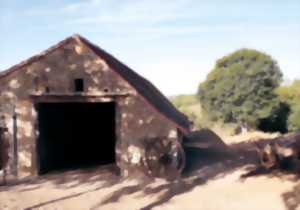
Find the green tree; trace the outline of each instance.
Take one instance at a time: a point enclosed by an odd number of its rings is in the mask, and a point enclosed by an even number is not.
[[[296,106],[293,106],[290,114],[288,120],[288,127],[289,131],[299,131],[300,129],[300,105]]]
[[[171,101],[176,107],[178,109],[189,117],[190,120],[193,121],[195,127],[200,127],[202,118],[201,106],[199,101],[196,96],[197,95],[177,95],[179,96],[174,96],[170,98]]]
[[[296,80],[290,85],[282,86],[277,89],[276,91],[280,98],[281,102],[287,103],[290,107],[290,112],[288,118],[288,127],[289,131],[293,131],[300,130],[300,80]]]
[[[250,49],[241,49],[222,58],[217,61],[213,70],[208,75],[206,81],[205,81],[199,85],[198,94],[203,109],[210,115],[213,120],[220,120],[224,122],[234,122],[232,123],[246,122],[252,126],[257,126],[259,119],[268,117],[279,105],[279,101],[274,90],[280,85],[282,78],[282,74],[276,61],[270,57],[270,56],[258,51]]]

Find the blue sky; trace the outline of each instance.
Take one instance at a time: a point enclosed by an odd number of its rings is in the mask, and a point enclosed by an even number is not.
[[[250,1],[236,0],[209,0],[205,1],[197,0],[53,0],[49,1],[33,0],[0,0],[0,69],[3,70],[47,48],[68,36],[79,33],[114,55],[129,66],[152,82],[167,95],[195,92],[200,81],[204,80],[207,74],[213,67],[217,59],[233,51],[244,47],[257,49],[267,53],[277,60],[287,80],[300,78],[300,0],[254,0]]]

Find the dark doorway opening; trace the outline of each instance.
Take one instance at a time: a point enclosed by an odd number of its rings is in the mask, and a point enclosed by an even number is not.
[[[43,174],[52,171],[70,169],[75,169],[111,163],[115,162],[115,103],[110,102],[106,103],[37,103],[39,137],[37,141],[38,173]]]

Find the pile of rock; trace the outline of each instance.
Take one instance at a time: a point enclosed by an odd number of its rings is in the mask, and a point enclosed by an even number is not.
[[[260,161],[261,166],[266,169],[273,169],[273,168],[285,170],[294,170],[300,173],[300,133],[294,133],[288,135],[279,137],[275,139],[269,143],[262,145],[256,144],[256,149],[258,153]]]

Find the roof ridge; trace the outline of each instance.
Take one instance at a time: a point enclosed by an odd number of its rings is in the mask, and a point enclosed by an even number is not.
[[[115,58],[115,57],[98,46],[94,44],[87,39],[79,35],[77,35],[80,41],[84,44],[108,64],[114,72],[115,72],[130,84],[155,110],[163,115],[169,120],[173,122],[186,133],[189,129],[190,123],[188,117],[178,110],[152,83],[134,71],[125,64]],[[162,112],[157,106],[158,106],[157,102],[155,105],[153,98],[148,96],[144,92],[148,90],[148,94],[159,98],[159,100],[163,102],[172,113],[167,114],[166,112]],[[141,84],[132,84],[135,79],[131,77],[135,77],[144,82]],[[178,119],[181,123],[176,122],[176,120],[171,117],[169,117],[174,114],[179,117]]]
[[[84,37],[78,34],[74,34],[68,37],[54,45],[39,53],[1,72],[0,73],[0,79],[18,70],[27,65],[29,65],[41,59],[50,53],[57,49],[58,49],[73,40],[78,43],[82,44],[88,48],[94,53],[106,62],[114,72],[130,84],[142,97],[152,108],[166,118],[174,123],[186,133],[189,129],[190,124],[188,118],[183,113],[176,109],[174,105],[148,80],[140,75],[134,71],[128,66],[117,59],[115,57],[98,46],[94,44]]]
[[[45,50],[41,51],[41,52],[34,55],[4,70],[0,72],[0,78],[4,77],[21,68],[27,65],[29,65],[39,60],[55,50],[63,46],[72,40],[76,39],[75,38],[74,36],[70,36],[66,38],[54,45],[53,45]],[[76,35],[75,33],[74,35]]]

